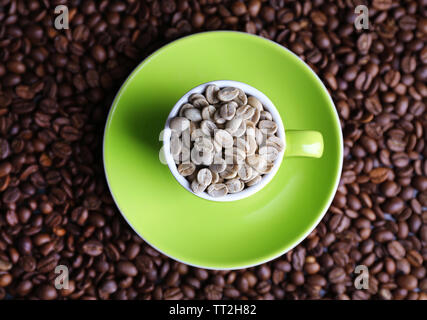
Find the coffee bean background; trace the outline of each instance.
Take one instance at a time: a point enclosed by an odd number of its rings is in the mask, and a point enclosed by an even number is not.
[[[0,299],[20,298],[31,299],[311,299],[326,298],[351,299],[427,299],[426,261],[427,257],[427,114],[426,110],[427,48],[427,2],[423,0],[323,1],[250,0],[246,2],[221,0],[100,0],[0,0]],[[322,79],[330,91],[340,117],[344,138],[344,166],[340,185],[332,205],[321,223],[299,246],[276,260],[257,267],[235,271],[209,271],[187,266],[165,257],[143,242],[124,221],[113,202],[104,177],[101,148],[105,121],[114,95],[131,70],[145,57],[161,46],[175,39],[192,33],[217,29],[238,30],[263,36],[286,46],[307,62]],[[354,7],[362,2],[369,7],[370,29],[357,31],[354,26]],[[56,31],[54,9],[61,3],[69,7],[70,29]],[[354,288],[355,266],[365,264],[370,272],[369,290],[358,290]],[[65,264],[70,270],[69,290],[55,290],[55,266]]]

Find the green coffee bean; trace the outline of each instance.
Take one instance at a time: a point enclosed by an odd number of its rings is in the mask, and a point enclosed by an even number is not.
[[[185,176],[183,177],[189,176],[195,171],[196,167],[194,163],[183,163],[178,166],[178,171],[180,175]]]
[[[217,184],[212,184],[209,186],[207,191],[209,195],[210,195],[213,197],[220,197],[225,196],[228,192],[227,186],[225,184],[221,183],[215,183]]]
[[[223,89],[220,89],[217,95],[218,99],[221,101],[227,102],[232,100],[236,98],[238,96],[239,92],[240,91],[236,88],[231,87],[227,87]]]
[[[169,126],[170,128],[178,133],[180,133],[190,127],[190,121],[187,119],[183,117],[176,117],[172,119],[171,120]]]
[[[197,181],[201,184],[207,186],[211,184],[212,180],[212,174],[210,170],[206,168],[203,168],[198,171],[197,177]]]
[[[207,86],[205,93],[207,101],[211,104],[216,104],[220,102],[220,101],[217,96],[219,89],[220,88],[215,85],[211,85]]]

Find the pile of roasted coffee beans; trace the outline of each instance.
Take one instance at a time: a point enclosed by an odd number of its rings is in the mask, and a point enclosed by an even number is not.
[[[0,299],[17,298],[64,299],[316,299],[320,298],[357,299],[427,299],[427,155],[426,140],[427,18],[425,0],[381,0],[365,1],[369,10],[369,29],[357,31],[354,25],[356,1],[336,0],[267,1],[175,0],[84,0],[0,0]],[[316,71],[332,94],[341,120],[345,143],[343,172],[338,192],[326,216],[304,242],[283,256],[262,266],[236,271],[210,271],[190,267],[166,258],[139,239],[123,219],[115,207],[105,182],[101,152],[104,124],[113,96],[130,71],[146,56],[162,45],[178,37],[199,31],[217,29],[239,30],[257,34],[284,45],[301,57]],[[60,4],[68,5],[70,29],[57,31],[54,27],[54,8]],[[55,267],[62,264],[70,267],[69,289],[57,291],[54,286]],[[369,289],[356,289],[354,283],[358,264],[369,268]]]

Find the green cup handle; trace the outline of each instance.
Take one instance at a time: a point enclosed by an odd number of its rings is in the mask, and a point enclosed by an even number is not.
[[[286,147],[284,155],[286,157],[311,157],[318,158],[322,157],[324,146],[322,133],[315,131],[306,131],[290,130],[286,130]]]

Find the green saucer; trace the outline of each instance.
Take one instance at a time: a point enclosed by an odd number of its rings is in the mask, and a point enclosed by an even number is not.
[[[342,167],[343,149],[342,136],[338,117],[331,99],[325,87],[311,69],[300,59],[282,46],[263,38],[243,33],[222,31],[195,34],[178,40],[160,49],[143,61],[131,74],[118,93],[114,101],[106,124],[104,140],[104,165],[109,186],[115,201],[126,220],[145,241],[161,252],[179,261],[196,266],[215,269],[235,269],[256,265],[278,257],[298,244],[315,228],[329,207],[337,188]],[[246,83],[258,89],[270,98],[280,112],[286,130],[314,130],[322,133],[324,140],[324,152],[322,158],[285,158],[277,174],[265,188],[245,199],[231,202],[213,202],[199,198],[183,188],[174,178],[168,167],[159,160],[161,130],[171,109],[180,97],[193,87],[212,80],[234,80]]]

